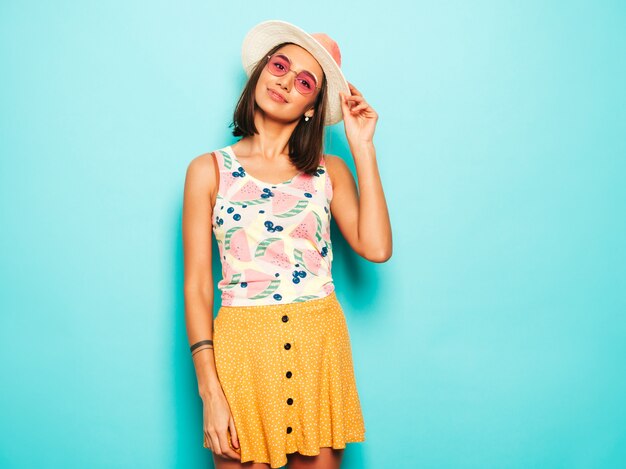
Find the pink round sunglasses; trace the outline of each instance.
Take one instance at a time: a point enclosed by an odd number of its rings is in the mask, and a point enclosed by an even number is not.
[[[295,87],[297,91],[304,95],[308,95],[321,88],[318,84],[318,80],[315,74],[312,72],[305,70],[298,72],[291,70],[292,65],[290,59],[285,55],[281,53],[274,53],[276,54],[266,56],[268,57],[267,67],[268,71],[275,76],[283,76],[291,71],[295,74]]]

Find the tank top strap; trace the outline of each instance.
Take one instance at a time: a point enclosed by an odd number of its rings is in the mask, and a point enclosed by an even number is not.
[[[333,191],[332,184],[328,171],[327,167],[326,160],[322,153],[318,167],[317,174],[324,179],[324,187],[328,203],[332,200],[333,195]]]
[[[228,197],[229,194],[235,187],[239,178],[234,178],[233,173],[237,171],[237,166],[236,162],[227,150],[227,146],[212,152],[218,165],[219,177],[218,198]]]
[[[220,172],[231,171],[234,165],[234,161],[228,152],[224,148],[213,151],[213,153],[218,164]]]

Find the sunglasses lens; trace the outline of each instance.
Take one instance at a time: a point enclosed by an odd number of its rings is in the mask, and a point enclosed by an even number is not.
[[[303,94],[307,94],[311,93],[315,90],[316,86],[316,82],[312,75],[307,72],[300,72],[296,78],[296,87],[299,92]]]
[[[288,61],[285,57],[279,55],[275,55],[270,58],[268,65],[269,70],[273,75],[278,76],[282,76],[289,71],[290,65]]]

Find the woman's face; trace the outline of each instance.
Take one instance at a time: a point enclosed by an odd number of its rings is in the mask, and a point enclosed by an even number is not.
[[[269,72],[266,65],[259,77],[255,91],[255,100],[260,109],[266,114],[279,121],[288,122],[301,119],[305,113],[312,116],[313,111],[306,112],[313,108],[320,90],[316,89],[313,93],[306,95],[301,94],[295,87],[295,73],[290,72],[282,76],[276,76]],[[316,59],[306,49],[294,44],[287,44],[275,52],[287,55],[291,62],[291,69],[297,73],[304,70],[311,72],[317,77],[318,82],[317,87],[321,86],[323,71]],[[270,90],[280,94],[285,98],[286,102],[274,99]]]

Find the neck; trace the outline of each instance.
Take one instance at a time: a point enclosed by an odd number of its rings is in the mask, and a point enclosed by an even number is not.
[[[281,158],[284,155],[289,155],[288,142],[299,121],[298,120],[287,123],[268,118],[264,113],[256,111],[254,121],[258,134],[247,137],[241,140],[245,149],[246,155],[260,155],[267,159]]]

